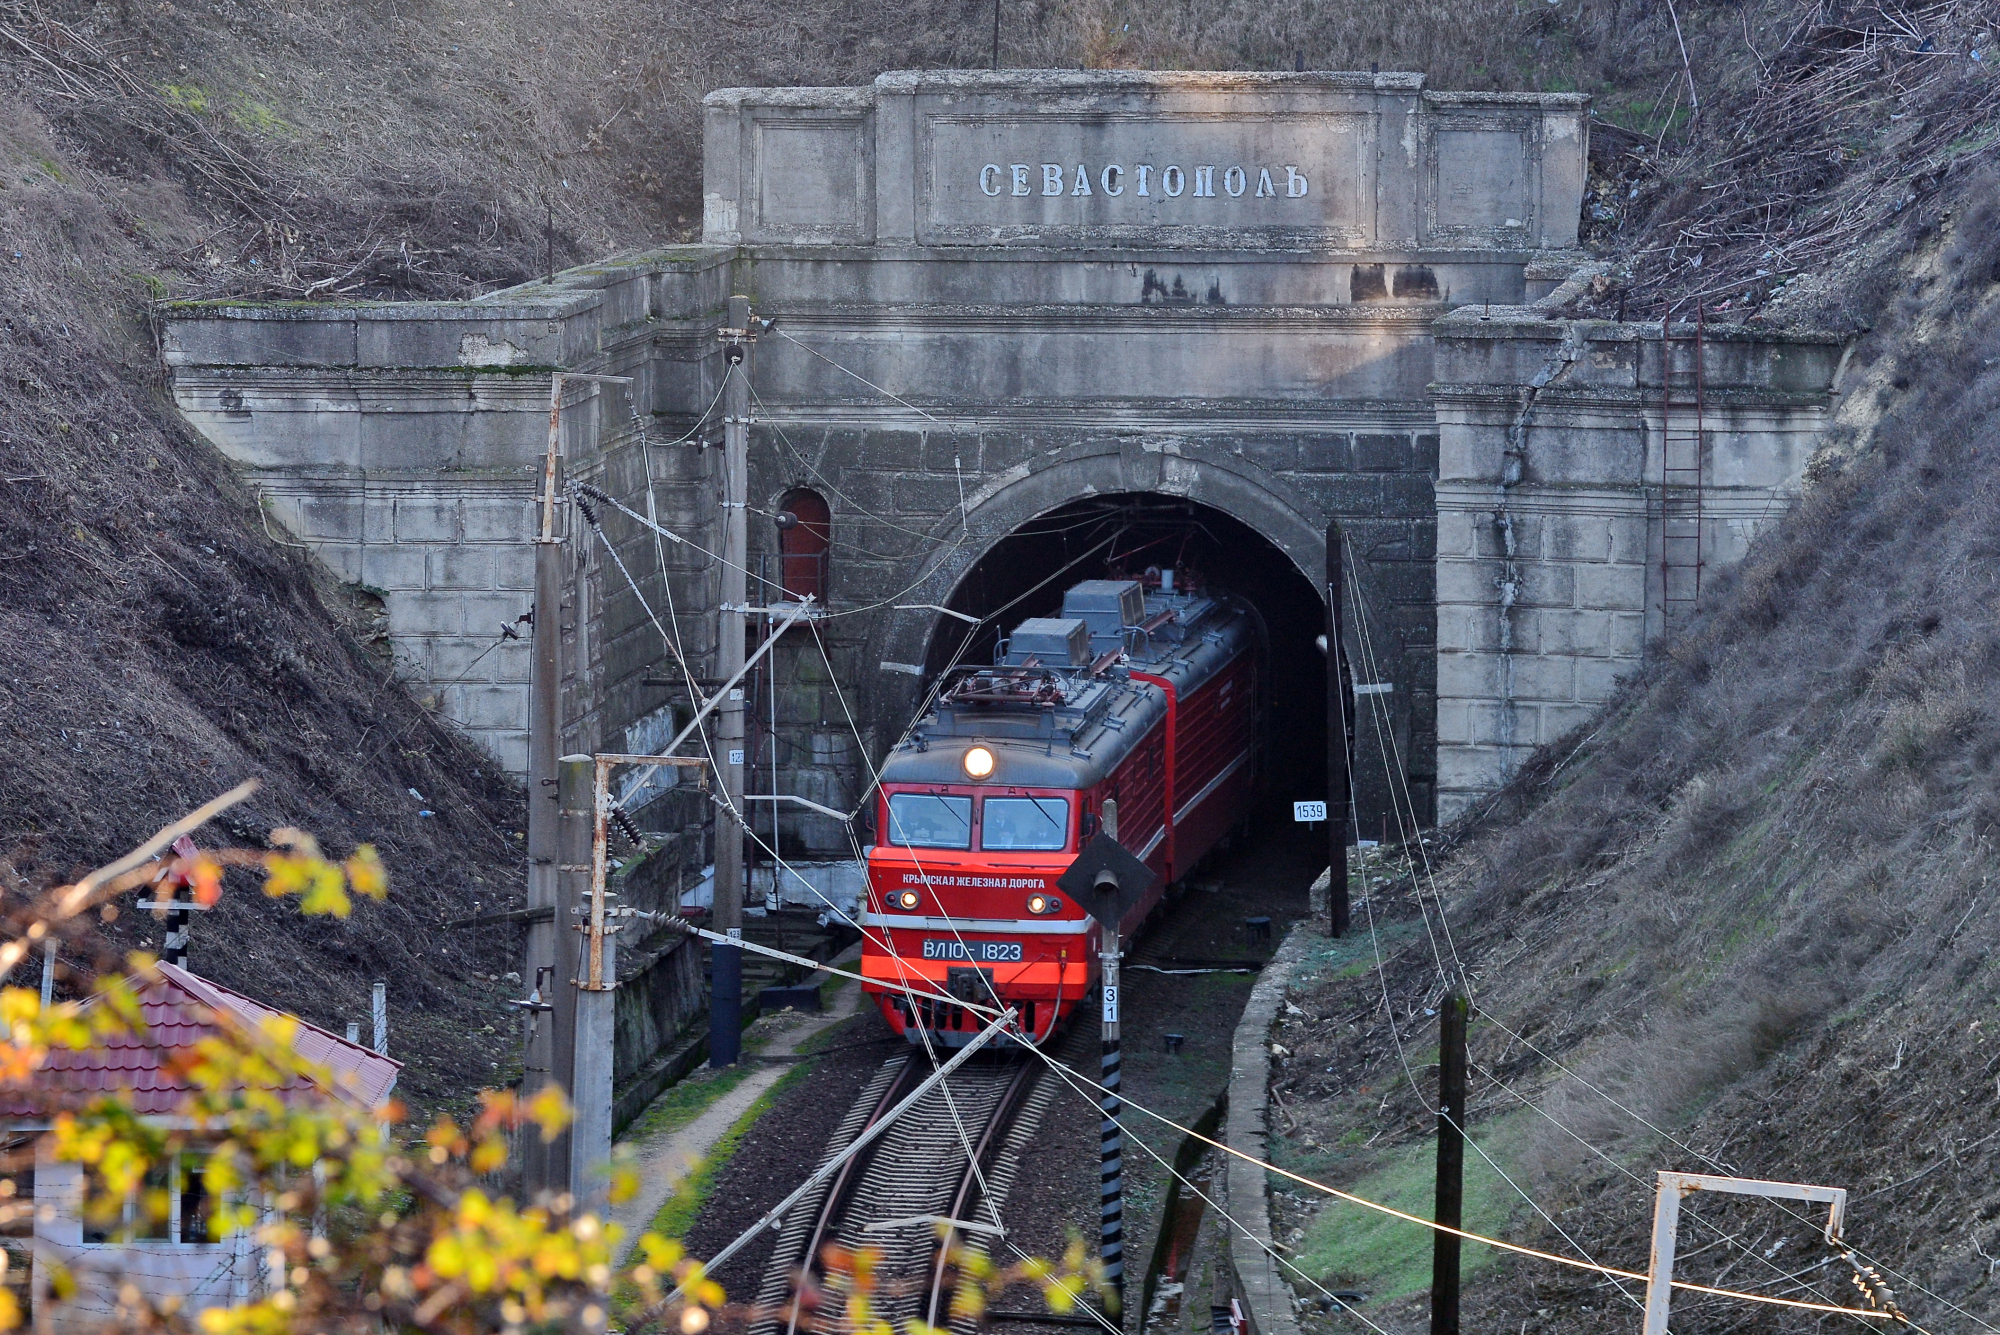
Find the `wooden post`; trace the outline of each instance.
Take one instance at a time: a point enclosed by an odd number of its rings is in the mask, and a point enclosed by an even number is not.
[[[1463,1180],[1465,1105],[1467,1096],[1467,1038],[1468,1000],[1462,993],[1454,992],[1446,997],[1440,1016],[1440,1075],[1437,1143],[1435,1221],[1454,1229],[1463,1227]],[[1430,1335],[1459,1335],[1459,1319],[1461,1239],[1454,1234],[1434,1230],[1434,1257]]]
[[[1354,736],[1352,680],[1344,649],[1343,585],[1343,533],[1338,522],[1330,522],[1326,531],[1326,551],[1327,795],[1329,843],[1329,936],[1342,937],[1349,926],[1350,914],[1347,855],[1352,819],[1351,771]]]
[[[557,1076],[554,998],[559,950],[556,920],[559,810],[557,760],[561,747],[561,628],[564,582],[562,537],[558,535],[562,400],[566,378],[560,371],[552,377],[538,537],[534,541],[534,597],[529,712],[526,907],[544,915],[526,924],[522,967],[524,1063],[521,1097],[530,1100]],[[567,1189],[567,1165],[556,1163],[539,1136],[522,1137],[523,1196],[530,1202]]]

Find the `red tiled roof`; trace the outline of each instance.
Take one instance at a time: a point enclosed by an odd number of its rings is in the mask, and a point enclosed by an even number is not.
[[[158,964],[159,980],[141,991],[140,1008],[147,1030],[135,1035],[118,1035],[87,1051],[54,1051],[29,1082],[37,1095],[91,1094],[116,1090],[130,1091],[133,1110],[142,1115],[171,1114],[192,1087],[169,1067],[169,1054],[190,1048],[216,1032],[215,1013],[226,1012],[251,1028],[285,1013],[168,963]],[[388,1098],[402,1064],[299,1020],[291,1046],[300,1057],[330,1072],[332,1079],[311,1082],[351,1103],[372,1109]],[[42,1110],[18,1096],[0,1093],[0,1115],[25,1116]],[[289,1080],[284,1088],[301,1088],[301,1081]]]

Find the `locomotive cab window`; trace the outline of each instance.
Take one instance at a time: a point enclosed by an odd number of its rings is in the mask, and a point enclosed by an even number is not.
[[[1004,798],[988,797],[983,801],[981,846],[983,850],[1052,851],[1065,849],[1069,842],[1069,803],[1066,799],[1047,797]]]
[[[887,843],[903,846],[955,849],[970,849],[971,843],[972,797],[906,793],[892,794],[889,800]]]

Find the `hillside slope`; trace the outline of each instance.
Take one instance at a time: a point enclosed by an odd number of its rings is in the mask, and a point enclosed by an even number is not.
[[[411,1063],[401,1090],[420,1109],[459,1099],[515,1060],[496,976],[514,967],[505,936],[442,932],[438,924],[518,889],[518,789],[414,701],[352,626],[344,595],[267,529],[257,503],[215,452],[181,425],[157,387],[151,344],[119,284],[146,263],[151,227],[120,193],[71,181],[58,149],[21,117],[0,129],[1,209],[14,251],[0,278],[0,708],[9,761],[0,771],[0,869],[8,904],[120,853],[181,813],[254,774],[264,790],[202,832],[202,842],[261,846],[272,827],[294,824],[340,851],[373,841],[391,867],[391,900],[360,906],[348,922],[308,921],[243,882],[196,925],[191,963],[199,972],[336,1029],[368,1015],[370,981],[390,983],[391,1054]],[[160,924],[128,910],[102,944],[159,947]],[[64,948],[74,987],[107,962],[101,944],[79,939]]]
[[[1282,1154],[1335,1180],[1389,1182],[1428,1152],[1437,1054],[1434,1009],[1453,978],[1464,977],[1476,1004],[1470,1121],[1523,1194],[1486,1172],[1482,1196],[1518,1239],[1629,1269],[1646,1268],[1655,1168],[1836,1184],[1852,1192],[1846,1238],[1878,1267],[1913,1320],[1931,1330],[1971,1331],[2000,1324],[2000,1046],[2000,917],[1993,896],[2000,803],[2000,186],[1988,165],[1994,137],[1911,138],[1894,103],[1837,107],[1805,124],[1780,83],[1861,78],[1810,24],[1711,123],[1657,163],[1624,163],[1632,209],[1603,235],[1613,276],[1568,313],[1691,317],[1846,320],[1859,328],[1835,422],[1798,509],[1757,542],[1744,564],[1705,585],[1703,608],[1596,719],[1536,758],[1510,787],[1412,869],[1374,881],[1356,968],[1312,983],[1279,1038],[1290,1053],[1277,1080],[1299,1114]],[[1683,1278],[1811,1301],[1857,1302],[1850,1265],[1819,1241],[1809,1211],[1703,1198],[1683,1228]],[[1865,77],[1951,131],[1992,103],[1996,81],[1969,54],[1993,41],[1974,7],[1944,5],[1914,15],[1822,9],[1842,31],[1876,25]],[[1522,1332],[1631,1329],[1634,1295],[1583,1273],[1487,1254],[1468,1294],[1468,1323]],[[1771,230],[1820,260],[1746,294],[1745,274],[1777,248],[1721,224],[1743,198],[1780,187],[1713,168],[1732,143],[1782,161],[1826,164]],[[1301,1247],[1331,1281],[1366,1279],[1353,1219],[1298,1203]],[[1676,1329],[1818,1329],[1823,1315],[1681,1294]],[[1920,40],[1950,48],[1956,66],[1910,76]],[[1421,1295],[1375,1314],[1397,1329],[1422,1322]],[[1402,1261],[1402,1292],[1428,1282]],[[1889,41],[1892,21],[1927,26]]]

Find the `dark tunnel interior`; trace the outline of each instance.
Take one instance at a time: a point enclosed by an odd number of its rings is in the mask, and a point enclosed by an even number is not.
[[[1326,660],[1317,643],[1324,627],[1324,609],[1316,589],[1278,548],[1247,525],[1218,510],[1181,498],[1149,493],[1118,493],[1088,497],[1045,513],[996,543],[959,582],[948,603],[953,610],[991,619],[976,627],[941,616],[924,666],[931,681],[956,663],[991,663],[999,636],[1027,617],[1054,614],[1065,590],[1083,579],[1140,576],[1149,566],[1194,572],[1206,585],[1241,596],[1255,608],[1267,630],[1270,648],[1264,777],[1259,816],[1268,819],[1280,804],[1326,796]]]

